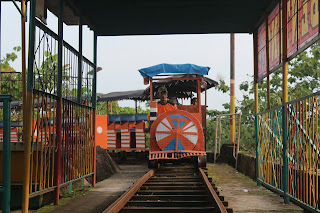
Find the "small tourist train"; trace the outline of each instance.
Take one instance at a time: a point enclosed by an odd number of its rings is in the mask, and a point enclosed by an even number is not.
[[[207,160],[205,146],[207,89],[217,86],[217,82],[204,76],[208,74],[210,68],[189,64],[160,64],[155,66],[150,67],[138,70],[144,79],[144,84],[149,86],[146,90],[140,90],[109,93],[98,97],[98,101],[106,101],[108,102],[125,99],[150,101],[150,114],[125,114],[119,115],[115,114],[101,115],[97,116],[97,125],[96,144],[100,145],[109,150],[128,151],[149,151],[149,168],[157,167],[161,162],[179,162],[181,159],[186,158],[197,160],[199,166],[205,166]],[[178,99],[187,103],[186,99],[192,99],[194,103],[182,104],[176,103],[176,109],[159,114],[157,108],[159,96],[158,91],[159,87],[166,87],[169,99],[175,101]],[[149,147],[146,146],[146,133],[150,133],[149,142]],[[107,104],[108,110],[112,112],[111,105]],[[107,137],[107,143],[104,142]],[[201,95],[203,91],[204,95]]]

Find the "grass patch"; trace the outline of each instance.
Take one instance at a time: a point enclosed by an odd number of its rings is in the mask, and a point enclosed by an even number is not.
[[[59,205],[54,205],[54,203],[52,203],[48,205],[46,205],[41,208],[37,210],[29,210],[29,212],[36,213],[43,213],[52,212],[58,208],[59,207],[67,204],[73,200],[74,199],[90,193],[90,189],[89,187],[85,187],[82,189],[81,187],[79,190],[79,188],[72,191],[72,194],[67,193],[67,190],[63,190],[62,195],[62,196],[59,201]],[[67,188],[66,186],[65,188]]]

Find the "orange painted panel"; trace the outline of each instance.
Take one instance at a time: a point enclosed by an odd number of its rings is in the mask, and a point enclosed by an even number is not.
[[[107,149],[107,131],[108,121],[107,123],[108,116],[106,115],[96,115],[96,146],[101,146],[105,149]]]

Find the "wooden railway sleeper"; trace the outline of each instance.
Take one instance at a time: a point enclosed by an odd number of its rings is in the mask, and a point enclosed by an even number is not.
[[[157,171],[150,172],[138,181],[126,192],[127,196],[123,195],[108,208],[103,212],[123,212],[127,213],[142,212],[164,212],[168,213],[173,212],[218,212],[231,213],[233,209],[227,208],[228,202],[224,200],[224,196],[219,196],[219,192],[212,182],[212,178],[208,178],[203,169],[199,168],[199,172],[194,168],[180,166],[178,167],[162,167]]]

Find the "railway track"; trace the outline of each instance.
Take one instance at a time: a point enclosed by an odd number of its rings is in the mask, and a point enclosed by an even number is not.
[[[164,212],[168,213],[173,212],[226,212],[230,213],[233,209],[227,208],[228,203],[223,198],[211,182],[211,179],[208,179],[203,169],[194,167],[189,165],[181,165],[179,166],[166,166],[162,167],[157,170],[151,170],[131,187],[123,195],[104,211],[104,213],[117,212],[124,213],[149,212],[147,213],[158,212]]]

